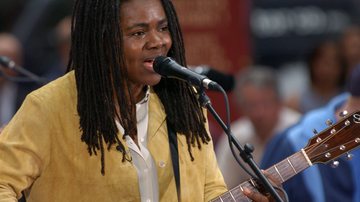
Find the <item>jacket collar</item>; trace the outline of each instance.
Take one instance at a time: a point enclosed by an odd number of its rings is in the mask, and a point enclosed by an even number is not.
[[[148,135],[148,139],[149,143],[152,137],[153,138],[156,133],[162,125],[162,124],[166,124],[165,123],[166,116],[164,107],[161,102],[159,98],[152,88],[151,88],[150,92],[149,101],[149,116]]]

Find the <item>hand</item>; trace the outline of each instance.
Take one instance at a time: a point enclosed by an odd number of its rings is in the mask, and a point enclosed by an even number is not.
[[[247,189],[249,188],[244,188],[244,192],[243,190],[244,195],[256,202],[270,202],[275,201],[269,193],[261,193],[253,190]],[[289,201],[287,200],[287,196],[285,192],[282,188],[281,182],[280,182],[275,179],[267,172],[263,170],[264,175],[268,178],[270,182],[274,187],[275,188],[277,188],[277,192],[278,192],[281,198],[285,199],[285,201]]]
[[[245,196],[246,196],[250,199],[256,202],[270,202],[269,198],[264,195],[260,194],[262,193],[256,192],[255,192],[247,188],[244,188],[243,192]]]

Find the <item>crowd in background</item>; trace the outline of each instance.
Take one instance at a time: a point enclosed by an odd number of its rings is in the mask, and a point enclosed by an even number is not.
[[[242,112],[243,116],[231,123],[232,133],[242,144],[249,143],[255,146],[254,160],[261,165],[261,169],[266,169],[287,158],[304,148],[312,137],[333,124],[341,120],[343,111],[354,112],[359,111],[360,107],[358,84],[360,80],[360,28],[354,25],[347,29],[336,39],[324,39],[311,49],[305,61],[307,74],[298,74],[291,72],[274,74],[265,69],[275,69],[267,67],[251,66],[239,72],[240,76],[236,77],[236,86],[234,90],[236,96],[238,109]],[[356,172],[360,161],[360,157],[353,158],[352,154],[348,154],[347,159],[341,158],[334,163],[335,169],[329,165],[317,165],[299,174],[288,158],[289,164],[297,175],[283,184],[289,196],[290,201],[353,201],[360,200],[356,197],[360,191]],[[223,133],[216,144],[216,149],[219,165],[228,186],[233,187],[250,176],[237,164],[230,150],[227,136]],[[287,88],[292,89],[291,96],[281,96],[279,85],[288,85]],[[301,92],[295,82],[291,81],[290,75],[302,78],[304,88]],[[280,175],[279,180],[285,181],[275,166],[276,172]],[[354,130],[354,139],[359,136]],[[233,155],[241,156],[236,151]],[[283,83],[285,79],[289,83]]]
[[[272,150],[266,147],[279,133],[284,140],[286,135],[297,132],[286,132],[286,129],[304,119],[302,115],[326,105],[337,96],[347,92],[352,71],[360,62],[360,26],[352,25],[336,37],[322,39],[318,41],[303,59],[304,65],[298,68],[279,69],[275,67],[265,67],[255,63],[248,67],[243,67],[234,77],[236,82],[234,92],[237,106],[234,110],[238,110],[241,115],[240,119],[232,121],[232,133],[244,144],[249,142],[255,146],[254,158],[259,164],[265,153],[268,159],[262,163],[266,168],[275,162],[274,158],[269,160]],[[18,64],[49,80],[53,80],[65,73],[68,59],[68,54],[70,43],[70,25],[71,19],[67,16],[71,13],[70,3],[66,1],[65,5],[60,6],[54,1],[47,1],[52,5],[49,9],[41,7],[40,14],[33,13],[31,7],[36,5],[25,4],[19,0],[14,2],[13,7],[7,5],[11,10],[10,14],[18,18],[10,18],[6,16],[0,16],[0,56],[7,56]],[[16,82],[16,78],[21,78],[25,76],[1,66],[0,89],[0,125],[6,124],[19,107],[26,94],[35,89],[41,87],[42,83],[28,81]],[[249,177],[238,165],[229,150],[227,135],[223,134],[212,134],[219,137],[215,144],[219,165],[229,187],[233,187]],[[322,200],[329,201],[326,197],[314,196],[309,190],[309,198],[300,199],[317,201]],[[353,188],[353,183],[350,179],[341,182],[344,189],[349,186]],[[300,181],[305,188],[309,188],[306,180]],[[354,189],[344,190],[345,193],[353,194]],[[338,170],[338,174],[351,168],[349,165],[346,169]],[[40,23],[44,23],[48,26],[38,28]],[[321,172],[328,172],[328,167],[324,167]],[[58,6],[64,9],[52,12]],[[306,145],[297,145],[297,149]],[[33,21],[27,17],[33,16]],[[46,43],[37,43],[40,41],[46,41]],[[331,192],[334,190],[326,190],[325,192]],[[294,194],[290,190],[289,195]],[[314,174],[309,172],[309,176]],[[24,12],[15,12],[20,10]],[[308,137],[312,135],[307,133]]]

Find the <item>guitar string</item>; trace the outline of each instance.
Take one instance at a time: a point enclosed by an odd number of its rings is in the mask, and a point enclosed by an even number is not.
[[[313,149],[308,155],[311,156],[309,155],[313,156],[312,159],[320,159],[319,157],[323,156],[325,154],[333,151],[338,149],[339,148],[338,144],[337,146],[332,146],[332,148],[328,149],[327,150],[317,154],[315,152],[316,152],[316,149],[320,148],[318,147]],[[330,140],[336,135],[342,131],[342,130],[346,128],[346,125],[344,128],[343,126],[340,130],[333,134],[328,137],[325,138],[322,142],[321,146],[325,146],[323,145]],[[351,140],[347,142],[346,142],[343,144],[340,145],[346,145],[351,143],[353,141]],[[314,153],[316,154],[315,156]],[[332,157],[331,159],[333,159]]]
[[[316,144],[310,145],[309,147],[305,148],[310,151],[312,149],[315,147],[315,150],[317,146],[318,148],[318,146],[323,144],[323,142],[330,138],[334,137],[332,136],[331,135],[335,135],[334,134],[331,134],[331,131],[333,129],[337,126],[340,125],[341,122],[340,122],[334,126],[333,127],[333,128],[330,128],[330,127],[325,130],[319,134],[319,137],[321,133],[322,134],[330,133],[330,135],[327,136],[325,136],[325,138],[320,141],[315,143]],[[335,133],[336,134],[344,128],[345,127],[341,128]]]
[[[311,146],[305,149],[307,155],[310,156],[314,155],[314,154],[316,151],[318,149],[325,146],[323,145],[328,142],[330,140],[336,135],[341,132],[347,127],[349,127],[345,125],[345,126],[342,127],[333,134],[331,134],[331,130],[333,130],[329,128],[328,130],[330,130],[330,135],[327,136],[317,144],[313,144],[315,145],[311,147]],[[324,152],[319,155],[321,155],[327,152]],[[325,130],[324,132],[326,132]]]
[[[348,119],[351,117],[355,115],[357,113],[355,112],[345,117],[339,121],[339,122],[334,125],[333,124],[333,128],[328,127],[327,129],[320,133],[321,134],[330,132],[330,133],[332,136],[328,136],[323,140],[326,141],[328,140],[338,133],[343,129],[347,127],[351,127],[354,123],[355,125],[354,121]],[[331,133],[331,130],[335,128],[335,130],[337,126],[341,125],[342,124],[344,125],[340,129],[335,132],[337,133],[332,134]],[[320,142],[315,144],[308,147],[309,151],[310,150],[314,147],[317,147],[318,144],[324,142],[322,141]],[[343,124],[348,120],[350,123],[350,125]]]
[[[330,132],[331,135],[331,130],[337,126],[343,124],[345,125],[343,126],[347,127],[347,125],[344,124],[347,120],[349,120],[349,118],[353,116],[355,113],[349,115],[348,116],[343,118],[334,125],[333,124],[333,128],[330,127],[327,128],[319,134],[319,135],[321,134]],[[318,147],[316,146],[321,143],[322,142],[324,142],[322,141],[318,143],[316,143],[314,144],[309,146],[308,149],[310,149],[314,147]],[[341,131],[344,127],[341,127],[343,128],[340,128]],[[350,124],[353,124],[352,120]],[[339,132],[337,130],[335,134]],[[348,127],[349,126],[351,125],[348,125]],[[329,137],[328,135],[327,137]]]
[[[328,152],[324,152],[321,154],[319,154],[315,156],[314,157],[315,162],[316,160],[321,159],[322,156],[323,158],[323,154],[327,153]],[[341,155],[343,155],[342,154],[329,158],[329,161],[340,156]],[[354,141],[349,141],[344,144],[342,145],[352,145],[350,144]],[[336,150],[337,150],[337,148],[333,148],[327,151],[330,152]],[[348,150],[346,152],[350,151],[355,148],[350,148],[352,149]],[[345,152],[345,149],[344,151],[343,153]]]
[[[303,154],[298,152],[294,154],[285,159],[278,163],[276,165],[279,170],[279,174],[276,170],[275,167],[275,165],[269,168],[267,171],[276,178],[279,182],[283,180],[281,178],[285,181],[297,174],[301,171],[305,169],[306,167],[303,166],[303,164],[293,163],[289,163],[290,159],[294,160],[292,161],[295,162],[302,162],[298,159],[304,159],[304,156],[302,155]],[[292,169],[287,169],[290,168]]]
[[[313,151],[319,147],[319,145],[322,146],[324,140],[326,140],[326,137],[325,139],[318,142],[316,142],[311,145],[307,146],[303,148],[307,155],[309,156],[309,153],[310,155],[312,151]],[[323,131],[319,133],[320,134],[316,136],[320,136],[322,134],[329,133],[331,132],[331,128],[328,128]],[[313,136],[312,140],[314,138]]]
[[[234,192],[237,192],[240,188],[241,190],[238,195],[237,193],[236,197],[241,196],[248,198],[243,194],[242,189],[243,188],[248,188],[252,190],[253,191],[257,191],[257,190],[250,182],[250,180],[249,180],[247,181],[246,181],[239,185],[233,188],[227,192],[224,193],[212,200],[213,201],[217,200],[215,199],[220,199],[225,197],[229,195]]]

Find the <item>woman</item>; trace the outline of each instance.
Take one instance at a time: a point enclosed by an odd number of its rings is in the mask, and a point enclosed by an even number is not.
[[[77,0],[75,3],[72,26],[72,43],[68,73],[59,79],[30,94],[19,111],[4,130],[0,138],[0,201],[10,201],[20,197],[20,192],[24,190],[28,202],[35,201],[175,201],[179,198],[183,201],[207,201],[226,191],[226,187],[217,165],[210,136],[207,131],[206,117],[198,102],[193,88],[184,82],[171,79],[163,79],[152,69],[154,58],[161,55],[172,57],[182,65],[186,65],[183,42],[176,13],[170,0]],[[168,126],[177,133],[180,179],[180,185],[177,190],[168,141]]]

